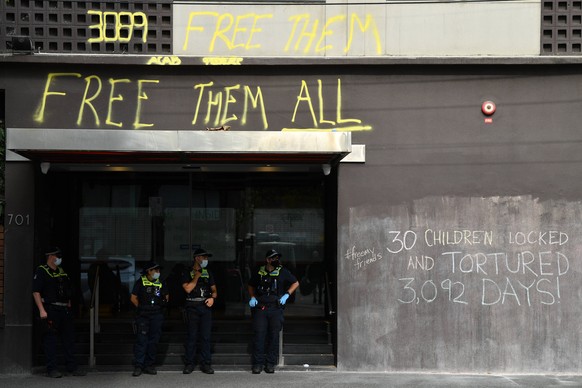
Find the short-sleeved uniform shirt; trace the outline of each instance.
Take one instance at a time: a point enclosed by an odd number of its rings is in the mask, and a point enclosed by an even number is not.
[[[259,303],[276,303],[280,297],[286,293],[291,284],[295,283],[297,280],[295,276],[287,269],[285,267],[279,266],[269,273],[263,265],[256,270],[252,274],[248,284],[255,289],[255,296]]]
[[[159,310],[164,305],[166,297],[168,294],[168,289],[163,282],[158,279],[150,282],[144,274],[142,277],[135,282],[132,292],[132,294],[138,296],[138,310]]]
[[[187,301],[197,299],[205,299],[211,297],[212,294],[211,287],[215,285],[215,280],[213,274],[205,268],[201,270],[201,275],[198,280],[196,286],[186,297]],[[192,271],[185,274],[182,280],[182,284],[190,282],[194,276],[194,272]]]
[[[33,292],[39,292],[44,302],[48,304],[53,303],[68,303],[71,298],[71,290],[72,292],[71,282],[68,276],[62,268],[58,267],[54,270],[47,265],[40,265],[35,271],[33,282]]]

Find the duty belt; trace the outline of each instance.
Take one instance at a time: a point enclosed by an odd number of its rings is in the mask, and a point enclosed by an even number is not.
[[[138,313],[161,313],[162,309],[162,306],[158,305],[144,305],[142,306],[138,306]]]
[[[186,301],[191,302],[203,302],[208,298],[197,297],[195,298],[186,298]]]
[[[68,303],[60,302],[53,302],[49,304],[51,304],[51,305],[63,307],[68,307]]]
[[[277,308],[282,306],[277,302],[269,302],[267,303],[259,303],[257,307],[262,310],[263,310],[266,308]]]

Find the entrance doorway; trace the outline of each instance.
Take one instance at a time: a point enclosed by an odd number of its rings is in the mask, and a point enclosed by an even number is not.
[[[181,276],[190,270],[193,249],[202,248],[213,254],[209,266],[216,279],[219,297],[214,310],[215,329],[228,331],[232,325],[249,320],[247,283],[252,271],[262,264],[267,250],[274,249],[282,253],[282,262],[300,281],[300,287],[286,307],[286,330],[295,321],[319,327],[325,322],[330,327],[331,298],[329,284],[335,277],[335,200],[336,186],[334,178],[320,173],[295,173],[233,172],[207,173],[199,171],[173,172],[62,172],[57,170],[41,178],[41,186],[60,188],[41,197],[39,206],[50,210],[39,226],[39,235],[46,236],[47,244],[59,244],[70,261],[68,273],[78,274],[79,304],[81,315],[86,314],[91,300],[96,268],[100,267],[100,308],[102,320],[129,319],[133,313],[129,300],[129,294],[145,263],[153,259],[162,265],[162,278],[166,279],[171,295],[168,318],[180,321],[180,308],[184,297],[181,287]]]
[[[264,253],[272,247],[284,255],[282,261],[303,283],[303,290],[295,297],[296,314],[304,316],[324,316],[322,284],[326,268],[325,219],[323,175],[264,174],[232,173],[208,175],[200,173],[185,174],[104,175],[84,176],[78,183],[80,199],[78,212],[79,218],[78,254],[82,265],[82,275],[91,262],[98,259],[112,261],[112,269],[119,267],[122,286],[131,288],[144,262],[154,259],[164,267],[162,276],[168,277],[190,267],[193,249],[202,248],[214,254],[208,267],[215,275],[220,295],[216,310],[226,317],[244,315],[247,300],[246,284],[252,270],[264,261]]]

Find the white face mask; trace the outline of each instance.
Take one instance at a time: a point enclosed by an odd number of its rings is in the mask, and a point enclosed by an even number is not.
[[[62,258],[56,258],[55,263],[55,265],[60,266],[62,262]]]
[[[205,260],[202,260],[200,264],[201,268],[206,268],[208,264],[208,260],[204,259]]]
[[[159,273],[161,272],[154,272],[154,274],[152,276],[153,279],[155,280],[159,279],[161,274]]]

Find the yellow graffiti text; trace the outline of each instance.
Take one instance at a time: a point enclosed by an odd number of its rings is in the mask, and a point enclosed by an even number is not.
[[[194,85],[194,89],[199,91],[194,116],[192,121],[192,125],[197,124],[201,108],[204,103],[206,111],[206,115],[203,120],[204,125],[210,125],[217,127],[239,119],[236,114],[229,114],[229,108],[239,105],[234,92],[238,91],[242,88],[239,84],[225,87],[217,90],[213,90],[214,82]],[[264,104],[261,88],[257,87],[254,94],[250,86],[242,85],[243,102],[242,113],[240,123],[245,126],[247,119],[247,115],[251,109],[257,110],[261,116],[263,124],[263,129],[267,129],[268,125],[267,116]],[[214,122],[211,121],[214,114]]]
[[[148,100],[148,96],[143,89],[143,85],[146,83],[152,83],[159,84],[159,80],[138,80],[137,106],[136,110],[135,119],[133,126],[134,129],[138,129],[146,127],[151,127],[155,124],[145,124],[140,122],[142,103],[143,100]]]
[[[217,40],[221,40],[230,51],[239,48],[246,50],[262,47],[261,45],[253,42],[254,35],[260,33],[264,30],[258,25],[261,20],[272,18],[273,14],[260,14],[250,13],[242,15],[234,16],[228,13],[224,13],[200,11],[201,12],[190,12],[188,22],[184,31],[186,35],[184,41],[183,50],[188,50],[190,35],[197,32],[205,32],[204,25],[208,24],[207,18],[212,18],[214,22],[214,26],[212,32],[212,37],[209,42],[208,53],[214,52]],[[202,20],[198,25],[198,20]]]
[[[243,58],[239,57],[207,57],[203,58],[203,63],[207,65],[241,65],[243,61]]]
[[[47,74],[33,118],[38,124],[68,126],[67,120],[76,120],[77,127],[118,128],[131,127],[135,130],[157,126],[154,120],[168,118],[168,107],[180,117],[186,113],[184,127],[188,126],[190,118],[192,127],[211,127],[232,126],[254,130],[267,130],[269,126],[268,114],[274,114],[284,131],[367,131],[373,129],[359,118],[345,112],[351,110],[343,107],[350,102],[342,92],[342,80],[338,78],[327,81],[319,79],[308,80],[298,79],[295,89],[273,87],[270,83],[268,89],[271,94],[265,95],[263,86],[238,83],[224,84],[209,80],[190,84],[191,89],[182,83],[173,89],[171,84],[164,87],[159,79],[104,78],[94,74],[60,72]],[[167,97],[183,90],[190,94],[169,101]],[[274,105],[269,112],[265,103]],[[143,117],[151,117],[149,124]]]
[[[324,26],[319,40],[317,45],[315,49],[316,53],[326,52],[327,51],[333,49],[333,45],[328,45],[322,46],[325,42],[325,38],[329,36],[333,35],[333,30],[330,28],[331,24],[343,21],[347,17],[344,15],[339,15],[332,17],[328,20]]]
[[[292,15],[289,19],[293,24],[291,31],[284,49],[287,52],[293,49],[293,51],[302,51],[305,55],[312,51],[318,53],[329,51],[333,49],[332,45],[325,45],[326,39],[334,34],[331,24],[340,23],[347,19],[349,15],[337,15],[329,18],[320,30],[320,20],[317,18],[313,19],[311,14]],[[380,35],[376,24],[372,15],[367,15],[364,24],[356,13],[350,14],[350,26],[347,36],[347,42],[343,52],[348,52],[351,48],[354,36],[358,32],[356,29],[356,23],[360,32],[365,33],[370,29],[376,43],[376,50],[379,55],[382,51],[382,45]],[[312,45],[317,40],[317,44],[312,48]],[[344,26],[340,24],[340,32]]]
[[[109,79],[110,86],[110,91],[108,109],[108,113],[106,121],[106,125],[111,125],[120,127],[124,126],[122,122],[116,122],[112,121],[113,109],[113,103],[117,101],[124,101],[123,95],[119,94],[114,96],[115,92],[115,85],[119,83],[128,83],[132,82],[128,79]]]
[[[136,129],[153,126],[153,124],[142,123],[140,118],[142,113],[142,106],[148,97],[144,90],[144,84],[158,84],[159,80],[138,79],[137,81],[132,81],[128,79],[108,79],[109,90],[104,90],[104,84],[101,78],[96,75],[90,75],[84,78],[84,92],[78,108],[76,126],[81,126],[86,122],[91,120],[97,128],[101,126],[101,120],[98,109],[95,105],[95,101],[99,98],[103,99],[103,95],[108,92],[107,101],[107,111],[105,123],[107,126],[122,127],[124,123],[114,121],[114,107],[127,101],[124,96],[119,90],[122,84],[130,84],[134,82],[137,84],[137,97],[135,92],[125,92],[131,94],[131,98],[136,98],[136,104],[133,127]],[[46,118],[47,105],[51,102],[51,106],[60,107],[65,102],[70,110],[70,99],[62,100],[58,99],[68,98],[68,93],[58,89],[58,79],[66,77],[82,78],[82,74],[76,73],[49,73],[47,76],[47,81],[41,97],[41,101],[35,113],[33,118],[36,122],[43,123]],[[86,111],[90,111],[90,118],[86,118]],[[130,90],[132,88],[128,87],[124,89]],[[64,78],[63,82],[68,82]],[[71,89],[70,82],[68,88]],[[120,108],[121,112],[125,109]]]
[[[252,91],[249,86],[245,86],[245,94],[243,114],[241,121],[241,125],[246,125],[247,120],[248,104],[250,100],[253,109],[259,108],[262,115],[263,127],[264,130],[268,129],[268,124],[266,115],[265,111],[264,100],[262,94],[261,88],[257,87],[255,96],[252,93]]]
[[[376,41],[376,53],[381,55],[382,51],[382,46],[380,37],[376,23],[372,15],[366,15],[366,19],[364,25],[361,20],[357,14],[352,14],[351,18],[347,44],[344,50],[347,54],[351,48],[352,43],[355,32],[355,28],[356,22],[361,32],[365,32],[370,28]]]
[[[119,42],[123,43],[128,42],[133,38],[134,31],[140,31],[142,36],[142,41],[147,43],[148,27],[148,22],[146,14],[142,12],[105,12],[94,10],[90,10],[86,12],[92,19],[96,19],[97,23],[89,26],[89,29],[96,31],[96,36],[88,39],[88,43],[99,42]]]
[[[84,107],[87,106],[92,110],[96,125],[99,126],[100,122],[99,116],[93,102],[99,95],[102,89],[102,83],[100,78],[94,75],[92,75],[85,78],[86,84],[82,102],[80,107],[77,122],[78,127],[82,124],[82,120],[84,112]],[[91,97],[88,97],[90,86],[94,81],[97,85],[96,91],[93,93]]]
[[[361,15],[356,13],[347,13],[326,17],[322,19],[310,13],[292,14],[284,21],[277,23],[272,20],[267,24],[264,20],[276,18],[272,13],[250,13],[238,15],[213,11],[191,11],[188,15],[188,20],[186,25],[183,29],[184,36],[183,51],[187,51],[190,47],[191,42],[195,41],[197,45],[196,50],[203,50],[210,54],[218,50],[238,50],[249,51],[263,47],[263,44],[281,44],[285,52],[301,53],[305,55],[326,53],[337,49],[347,53],[353,49],[354,41],[361,42],[361,38],[371,36],[370,40],[378,55],[382,55],[382,41],[377,24],[372,14]],[[265,27],[273,28],[274,23],[277,34],[265,34]],[[334,48],[330,41],[343,42],[340,47]]]
[[[303,14],[299,15],[293,15],[288,19],[293,22],[293,26],[284,49],[285,51],[289,51],[294,41],[293,51],[300,51],[302,46],[305,54],[310,52],[313,43],[317,38],[317,43],[314,49],[314,53],[320,53],[333,49],[333,45],[327,45],[323,46],[327,37],[333,35],[334,31],[331,28],[331,24],[341,22],[346,19],[346,15],[339,15],[329,18],[321,30],[318,29],[320,23],[319,19],[315,19],[312,23],[310,14]]]
[[[181,62],[182,63],[180,58],[176,56],[154,56],[149,59],[147,63],[149,65],[181,65]]]
[[[324,118],[324,106],[326,106],[324,99],[324,86],[321,80],[317,80],[318,115],[315,115],[314,102],[311,96],[307,82],[302,79],[301,86],[296,102],[291,122],[295,123],[297,118],[298,111],[302,108],[307,111],[313,123],[313,130],[320,130],[320,125],[330,126],[322,130],[340,130],[349,128],[349,131],[364,130],[370,130],[371,127],[364,125],[350,125],[337,127],[338,125],[351,123],[360,124],[363,122],[359,119],[353,118],[343,118],[342,109],[342,96],[341,79],[338,79],[336,89],[336,110],[335,121]],[[291,128],[285,128],[285,130],[294,130]]]
[[[83,76],[78,73],[48,73],[47,79],[41,100],[41,102],[35,113],[33,117],[34,121],[41,123],[45,121],[45,113],[47,102],[48,97],[53,96],[66,96],[68,93],[61,91],[55,91],[50,88],[57,82],[58,77],[74,77],[79,78]]]

